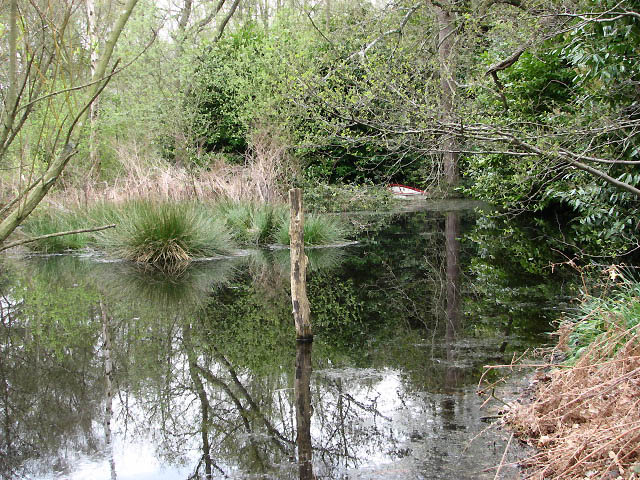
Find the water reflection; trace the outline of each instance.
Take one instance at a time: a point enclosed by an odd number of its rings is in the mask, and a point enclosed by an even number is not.
[[[295,382],[296,420],[296,441],[298,452],[299,480],[312,480],[315,478],[313,474],[313,465],[312,461],[313,453],[311,437],[311,417],[312,413],[310,384],[312,368],[311,356],[312,356],[312,341],[297,341],[296,348]]]
[[[0,385],[2,476],[8,478],[122,479],[133,478],[271,478],[275,479],[314,478],[484,478],[481,470],[501,461],[499,438],[466,444],[483,427],[474,388],[483,364],[529,342],[526,329],[536,320],[528,310],[506,322],[483,297],[473,296],[462,272],[470,264],[486,275],[492,267],[482,266],[477,252],[460,243],[466,217],[459,212],[422,212],[385,218],[349,249],[310,249],[309,291],[316,341],[295,345],[289,294],[286,250],[258,251],[244,257],[202,263],[174,278],[142,271],[124,263],[100,263],[91,258],[58,257],[6,262],[0,275]],[[504,325],[510,325],[509,344],[505,345]],[[500,278],[512,285],[513,279],[500,273]]]
[[[459,213],[455,211],[450,211],[445,214],[445,247],[446,253],[445,257],[446,267],[446,331],[447,359],[448,367],[445,375],[447,387],[452,388],[456,386],[458,382],[455,353],[455,348],[456,334],[460,334],[461,328],[460,299],[460,266],[459,262],[460,248],[459,236],[460,232],[460,222]]]

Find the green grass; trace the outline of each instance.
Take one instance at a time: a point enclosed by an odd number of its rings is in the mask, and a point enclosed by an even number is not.
[[[337,216],[310,214],[305,216],[304,223],[304,242],[308,245],[330,245],[345,241],[346,236],[346,228]],[[280,216],[279,226],[275,233],[275,242],[281,244],[290,244],[290,239],[289,235],[290,219],[288,216]]]
[[[150,264],[165,269],[170,269],[189,262],[198,257],[207,257],[231,251],[235,246],[228,228],[223,222],[211,216],[205,208],[191,203],[171,203],[147,201],[134,201],[123,205],[115,220],[116,228],[100,232],[96,236],[98,245],[120,257],[140,263]]]
[[[568,342],[569,349],[567,363],[573,363],[597,344],[599,354],[607,352],[606,356],[611,356],[623,345],[634,337],[638,339],[638,331],[640,324],[640,283],[636,281],[625,278],[610,295],[604,298],[590,297],[582,303],[577,312],[568,320],[573,323]]]
[[[29,216],[27,220],[23,225],[23,232],[30,237],[35,237],[65,231],[75,230],[83,228],[85,224],[82,216],[72,212],[57,212],[50,210],[46,210],[37,212]],[[90,240],[88,234],[75,234],[42,239],[28,244],[29,248],[36,251],[47,253],[56,253],[83,248],[87,246]]]
[[[227,253],[241,245],[265,245],[271,243],[289,244],[289,211],[286,205],[270,205],[224,202],[209,206],[190,203],[138,200],[121,204],[99,203],[88,209],[68,212],[44,211],[29,218],[24,227],[25,233],[32,236],[102,225],[116,224],[116,228],[96,232],[51,238],[32,245],[33,249],[49,252],[58,252],[90,246],[108,252],[117,257],[175,272],[195,258]],[[305,219],[304,238],[306,245],[328,245],[343,241],[347,232],[338,216],[308,214]]]
[[[240,243],[246,245],[263,245],[271,242],[281,216],[285,210],[285,206],[276,206],[260,204],[222,202],[213,208],[220,216],[225,219],[225,223],[232,233],[235,239]]]

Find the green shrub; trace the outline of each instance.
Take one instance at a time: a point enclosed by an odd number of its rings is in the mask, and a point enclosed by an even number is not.
[[[567,361],[572,364],[593,346],[598,341],[598,352],[607,351],[609,356],[614,354],[619,348],[634,336],[638,339],[638,328],[640,324],[640,283],[628,279],[624,279],[615,292],[605,298],[590,297],[582,304],[576,313],[569,319],[572,323],[568,341],[569,353]]]

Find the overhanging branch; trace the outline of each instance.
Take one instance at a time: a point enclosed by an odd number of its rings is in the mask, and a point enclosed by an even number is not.
[[[0,246],[0,252],[14,247],[38,241],[56,237],[83,233],[94,232],[116,227],[116,224],[107,225],[98,227],[81,229],[53,233],[22,240],[14,242],[4,245]]]

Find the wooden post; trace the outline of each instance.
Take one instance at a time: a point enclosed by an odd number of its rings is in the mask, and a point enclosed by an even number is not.
[[[289,191],[290,211],[290,227],[289,231],[290,237],[291,281],[291,294],[296,331],[296,336],[298,340],[312,340],[313,336],[310,319],[310,308],[306,290],[306,274],[307,258],[304,253],[304,240],[303,236],[304,222],[304,215],[302,201],[302,193],[301,189],[292,189]]]

